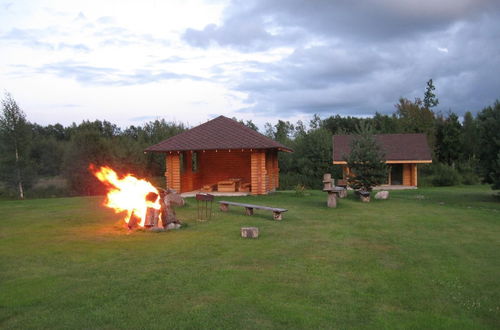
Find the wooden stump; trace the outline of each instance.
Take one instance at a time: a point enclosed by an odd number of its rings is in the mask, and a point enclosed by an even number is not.
[[[332,191],[328,191],[327,207],[332,208],[336,208],[337,204],[337,193],[336,193]]]
[[[344,198],[347,197],[347,189],[345,188],[340,192],[339,196],[340,198]]]
[[[359,192],[359,196],[361,201],[364,202],[370,202],[370,193],[368,192]]]
[[[259,229],[256,227],[242,227],[241,230],[241,237],[246,238],[258,238],[259,234]]]

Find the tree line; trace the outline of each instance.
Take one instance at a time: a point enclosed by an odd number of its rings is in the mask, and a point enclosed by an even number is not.
[[[434,93],[434,86],[430,79],[423,99],[417,98],[413,100],[401,98],[390,115],[377,113],[368,118],[334,115],[324,118],[314,115],[308,123],[279,120],[275,124],[267,123],[261,133],[294,149],[294,153],[280,153],[280,188],[291,189],[300,186],[315,189],[320,188],[323,174],[332,173],[334,177],[341,177],[340,167],[332,165],[332,136],[338,134],[354,134],[360,126],[369,127],[375,133],[426,133],[433,155],[433,165],[421,166],[420,184],[444,185],[488,183],[495,189],[500,189],[500,102],[496,101],[493,105],[486,107],[475,116],[470,112],[466,112],[462,120],[453,112],[442,113],[433,109],[440,103]],[[188,128],[185,124],[158,119],[141,125],[122,128],[107,121],[85,121],[67,126],[56,124],[44,126],[29,122],[22,110],[11,95],[7,94],[2,98],[2,111],[0,115],[0,197],[7,198],[20,197],[88,195],[103,193],[103,186],[89,174],[88,167],[90,163],[97,165],[109,165],[121,172],[130,172],[157,182],[162,186],[165,164],[163,155],[143,152],[145,148],[177,134]],[[252,121],[239,121],[258,132],[257,127]]]

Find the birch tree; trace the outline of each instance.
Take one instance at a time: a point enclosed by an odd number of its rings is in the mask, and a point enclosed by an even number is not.
[[[0,146],[2,150],[1,160],[2,164],[3,179],[15,187],[18,191],[20,199],[24,199],[24,169],[28,163],[28,158],[30,139],[30,130],[24,113],[17,104],[10,94],[6,93],[4,99],[2,99],[2,111],[0,114]]]

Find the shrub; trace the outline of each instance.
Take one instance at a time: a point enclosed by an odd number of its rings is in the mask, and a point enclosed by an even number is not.
[[[476,164],[472,161],[467,161],[460,164],[459,163],[458,170],[460,174],[462,184],[469,185],[473,185],[478,184],[482,181],[481,180],[475,169],[477,168],[477,164]]]
[[[432,181],[431,181],[434,186],[450,186],[457,185],[461,183],[461,178],[457,170],[447,165],[438,163],[438,164],[433,165],[433,170]]]

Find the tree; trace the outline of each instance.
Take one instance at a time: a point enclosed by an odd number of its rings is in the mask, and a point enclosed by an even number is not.
[[[398,122],[395,116],[392,116],[384,115],[378,112],[376,112],[374,116],[371,120],[373,128],[376,133],[384,134],[397,133],[399,128],[398,127]]]
[[[72,192],[78,195],[92,195],[104,193],[104,188],[100,182],[89,172],[89,165],[93,164],[97,167],[104,165],[113,166],[111,151],[111,141],[105,139],[96,128],[83,125],[84,127],[77,130],[72,134],[71,140],[65,153],[63,165],[63,176],[65,177]]]
[[[435,87],[433,84],[433,80],[431,78],[427,83],[426,91],[424,95],[424,106],[429,109],[438,105],[439,104],[439,100],[438,99],[434,93]]]
[[[259,129],[258,128],[253,122],[252,120],[247,120],[246,122],[242,120],[238,120],[236,117],[232,117],[232,119],[258,132]]]
[[[30,129],[24,113],[17,104],[10,94],[6,92],[5,97],[2,101],[2,112],[0,116],[1,154],[2,171],[2,176],[5,181],[18,189],[20,199],[24,199],[25,181],[28,177],[29,167],[30,133]]]
[[[399,122],[399,125],[402,131],[406,133],[425,133],[432,150],[435,143],[435,115],[433,111],[423,105],[423,102],[417,97],[413,102],[405,98],[400,98],[399,103],[394,106],[397,108],[395,115]]]
[[[474,160],[476,158],[478,150],[478,130],[477,123],[470,111],[465,113],[463,123],[462,129],[463,133],[462,132],[463,140],[463,155],[465,160],[470,161]]]
[[[345,156],[344,160],[347,162],[347,167],[350,169],[351,173],[347,180],[350,187],[356,190],[360,190],[366,192],[370,192],[374,186],[380,185],[386,181],[387,173],[387,166],[385,163],[384,156],[372,133],[371,127],[365,123],[358,126],[356,137],[352,141],[350,154]]]
[[[331,135],[329,131],[323,128],[320,128],[311,130],[305,134],[297,137],[294,142],[294,154],[283,153],[283,157],[290,157],[291,159],[289,172],[294,173],[298,179],[299,177],[302,182],[297,182],[310,188],[319,189],[322,187],[322,178],[324,173],[329,173],[333,170],[332,161],[332,152]]]
[[[446,163],[454,168],[455,163],[461,159],[463,150],[462,141],[462,128],[457,115],[454,113],[450,113],[446,119],[442,117],[437,118],[436,139],[436,155],[439,161]]]
[[[492,184],[492,189],[500,189],[500,103],[497,99],[493,106],[490,106],[482,110],[477,116],[477,120],[479,131],[479,143],[481,146],[478,151],[479,161],[483,178],[486,183]]]

